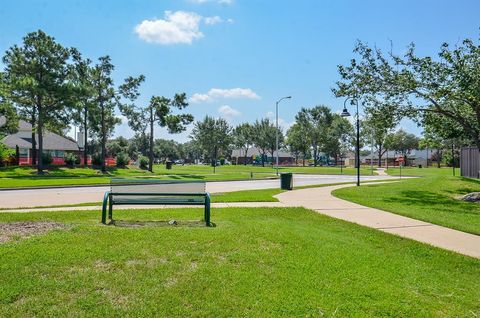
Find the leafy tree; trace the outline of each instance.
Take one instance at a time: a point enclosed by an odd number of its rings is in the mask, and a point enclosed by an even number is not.
[[[202,149],[194,142],[196,141],[191,140],[181,145],[182,153],[184,158],[189,161],[194,162],[202,157]]]
[[[80,52],[76,49],[72,49],[72,58],[74,63],[71,67],[72,80],[74,88],[75,111],[73,113],[73,122],[83,127],[83,132],[84,148],[83,155],[85,168],[88,164],[88,151],[89,147],[88,142],[89,132],[91,124],[97,122],[96,120],[92,120],[93,109],[95,106],[94,102],[95,94],[93,86],[93,77],[92,79],[93,70],[90,59],[83,59]]]
[[[405,164],[407,164],[407,159],[413,149],[418,149],[419,145],[419,138],[413,134],[408,133],[401,129],[389,136],[391,145],[391,149],[402,155],[404,159]]]
[[[254,141],[254,135],[253,126],[248,123],[243,123],[234,128],[233,133],[233,141],[234,145],[244,151],[244,165],[247,165],[248,152],[249,148],[253,145]]]
[[[185,93],[175,94],[172,100],[165,97],[152,96],[148,106],[144,108],[139,108],[134,105],[124,105],[121,109],[123,114],[129,119],[128,124],[134,131],[143,135],[149,126],[149,171],[153,173],[154,149],[154,127],[156,123],[161,127],[166,127],[169,133],[179,133],[186,130],[187,125],[193,122],[193,116],[190,114],[173,114],[174,109],[182,110],[188,106]]]
[[[316,106],[310,109],[306,108],[302,108],[296,116],[296,121],[306,129],[307,135],[310,141],[311,148],[313,149],[314,166],[317,166],[318,162],[318,154],[321,147],[327,144],[328,140],[328,132],[332,124],[334,117],[329,107],[321,105],[323,106]]]
[[[310,140],[308,139],[308,135],[305,129],[301,124],[295,123],[288,129],[286,139],[286,144],[290,152],[295,155],[296,161],[300,153],[303,155],[303,166],[305,166],[305,161],[310,151]]]
[[[109,156],[116,157],[119,153],[123,153],[128,154],[129,146],[129,141],[125,138],[121,136],[117,138],[112,140],[107,141],[106,147],[107,149],[107,153]]]
[[[453,126],[458,126],[463,134],[480,149],[480,92],[480,45],[469,39],[465,39],[461,44],[452,49],[446,42],[442,45],[437,59],[430,57],[418,57],[415,51],[415,45],[411,43],[403,57],[392,53],[384,54],[379,48],[370,48],[367,44],[360,42],[356,45],[354,52],[360,56],[360,60],[352,59],[349,66],[339,66],[339,71],[341,78],[333,92],[338,96],[355,96],[386,105],[396,105],[401,112],[416,120],[420,120],[431,114]]]
[[[91,86],[94,93],[93,100],[93,107],[90,112],[90,121],[93,132],[99,136],[101,147],[102,172],[106,172],[106,166],[105,162],[106,154],[106,146],[107,138],[113,133],[114,127],[121,121],[115,115],[115,107],[124,108],[126,103],[122,102],[122,98],[132,102],[138,97],[138,87],[145,79],[143,74],[136,78],[132,77],[126,78],[123,84],[116,88],[112,78],[112,74],[114,67],[109,56],[104,56],[99,58],[98,63],[93,67],[91,77]]]
[[[155,141],[154,150],[154,154],[156,158],[160,159],[161,162],[163,162],[167,160],[167,159],[171,160],[175,160],[180,158],[181,156],[181,150],[179,144],[173,140],[160,139],[156,139]]]
[[[226,120],[222,118],[216,119],[207,115],[202,121],[198,121],[194,123],[194,127],[190,136],[197,146],[202,150],[204,158],[211,159],[215,166],[216,164],[216,159],[218,158],[218,154],[225,155],[228,151],[232,142],[232,134],[231,136],[232,129]]]
[[[334,158],[336,166],[338,163],[338,158],[345,156],[348,149],[354,139],[354,131],[353,127],[350,122],[346,119],[337,114],[333,114],[333,119],[330,126],[328,128],[327,137],[324,143],[321,148],[323,152],[330,156]]]
[[[149,148],[149,139],[147,135],[145,134],[140,133],[136,133],[129,141],[128,149],[127,152],[129,156],[133,159],[137,159],[141,156],[148,156]]]
[[[275,128],[268,118],[264,118],[266,119],[256,120],[253,126],[254,137],[254,141],[255,145],[260,152],[262,161],[262,166],[265,166],[265,160],[264,160],[267,155],[269,149],[270,149],[272,142],[275,143]]]
[[[71,91],[69,76],[68,61],[70,57],[70,50],[57,43],[54,38],[40,30],[28,34],[24,37],[22,46],[15,45],[8,49],[3,59],[5,70],[4,76],[9,88],[8,98],[15,104],[21,115],[29,120],[33,127],[32,140],[32,147],[36,149],[36,132],[38,136],[38,151],[40,155],[38,159],[38,174],[43,173],[43,136],[45,127],[55,130],[67,126],[69,122],[69,110]]]
[[[18,125],[18,119],[16,111],[14,105],[7,98],[7,94],[8,89],[6,81],[3,72],[0,72],[0,118],[3,118],[0,121],[0,140],[4,134],[12,133],[17,131]]]

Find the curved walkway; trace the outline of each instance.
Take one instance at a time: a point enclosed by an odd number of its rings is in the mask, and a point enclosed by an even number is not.
[[[325,215],[372,228],[389,233],[418,241],[473,257],[480,258],[480,236],[475,235],[421,221],[376,209],[367,207],[334,197],[331,193],[333,190],[345,187],[350,187],[353,185],[340,185],[324,187],[296,190],[282,193],[275,196],[279,201],[287,206],[299,206],[304,207]]]

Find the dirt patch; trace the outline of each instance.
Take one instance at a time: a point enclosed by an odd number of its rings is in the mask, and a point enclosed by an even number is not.
[[[49,231],[57,229],[64,229],[68,227],[64,224],[59,224],[61,223],[42,221],[44,222],[14,222],[0,223],[0,243],[4,243],[9,241],[13,239],[23,238],[27,238],[35,235],[39,235],[47,233]]]

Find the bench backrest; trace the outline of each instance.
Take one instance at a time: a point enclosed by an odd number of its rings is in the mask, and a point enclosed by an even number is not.
[[[112,194],[121,193],[146,193],[169,194],[184,194],[188,193],[201,194],[206,194],[206,183],[202,181],[189,181],[169,180],[147,179],[126,179],[112,178],[110,184]]]

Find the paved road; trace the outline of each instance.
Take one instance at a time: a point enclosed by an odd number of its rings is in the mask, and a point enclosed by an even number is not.
[[[46,206],[75,204],[102,201],[104,193],[110,188],[104,186],[96,187],[78,187],[45,189],[23,190],[10,190],[0,191],[0,208],[16,208]],[[221,192],[228,192],[244,190],[275,188],[279,187],[279,179],[272,180],[259,180],[237,181],[213,182],[207,182],[207,191],[212,193]],[[301,186],[338,183],[343,182],[352,182],[356,180],[356,176],[334,175],[294,175],[294,186]],[[364,176],[361,180],[386,180],[397,179],[388,176]]]

